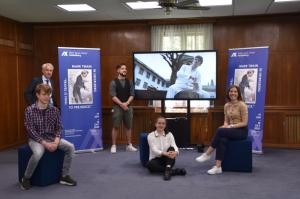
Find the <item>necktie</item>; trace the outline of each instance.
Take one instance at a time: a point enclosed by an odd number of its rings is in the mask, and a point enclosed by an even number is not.
[[[52,93],[51,95],[50,93],[50,104],[54,105],[53,104]],[[46,79],[46,84],[50,86],[51,87],[49,84],[49,79]]]

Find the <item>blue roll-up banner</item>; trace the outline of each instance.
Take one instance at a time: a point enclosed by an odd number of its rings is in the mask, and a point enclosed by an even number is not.
[[[63,138],[73,143],[77,152],[93,151],[103,149],[102,138],[102,125],[101,98],[100,67],[100,49],[90,48],[82,48],[60,47],[58,48],[59,66],[60,90],[60,100],[61,116],[64,129],[63,134]]]
[[[253,137],[252,148],[253,153],[262,153],[263,123],[264,125],[264,109],[265,103],[266,83],[267,74],[268,56],[268,47],[250,47],[252,48],[247,48],[229,49],[228,77],[227,86],[236,85],[240,87],[243,99],[248,106],[248,126],[249,130],[248,134]]]

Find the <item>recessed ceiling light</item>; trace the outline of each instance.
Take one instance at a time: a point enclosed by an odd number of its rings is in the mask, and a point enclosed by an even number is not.
[[[214,1],[210,0],[199,0],[200,7],[201,6],[225,6],[232,5],[232,0],[212,0]]]
[[[126,6],[127,5],[132,9],[136,10],[149,9],[160,8],[162,7],[158,5],[158,1],[154,1],[148,2],[150,1],[145,2],[141,1],[138,1],[134,2],[126,2]]]
[[[87,4],[59,4],[61,5],[56,5],[59,7],[70,12],[76,12],[91,11],[95,11],[96,9],[92,7]]]
[[[277,3],[286,2],[291,2],[300,1],[300,0],[276,0],[273,2]]]

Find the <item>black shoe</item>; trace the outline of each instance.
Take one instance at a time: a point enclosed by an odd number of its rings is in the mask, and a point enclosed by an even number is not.
[[[61,177],[59,183],[65,185],[72,186],[76,186],[77,184],[78,183],[74,180],[68,175],[64,177]]]
[[[177,175],[181,175],[182,176],[186,175],[186,173],[187,173],[185,169],[183,168],[179,169],[181,168],[177,168],[172,170],[172,174],[173,176]]]
[[[166,167],[164,174],[164,180],[168,181],[169,180],[171,179],[172,171],[173,170],[169,167]]]
[[[23,190],[27,190],[31,188],[30,179],[28,179],[24,177],[21,179],[20,188]]]
[[[181,169],[176,169],[177,176],[178,175],[180,175],[185,176],[187,172],[186,171],[184,168],[179,168]]]

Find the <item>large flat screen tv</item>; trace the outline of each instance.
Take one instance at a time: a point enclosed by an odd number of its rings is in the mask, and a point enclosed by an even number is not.
[[[217,55],[216,50],[202,51],[173,51],[139,52],[134,52],[133,54],[135,99],[161,100],[176,99],[180,100],[195,99],[216,99],[216,79]]]

